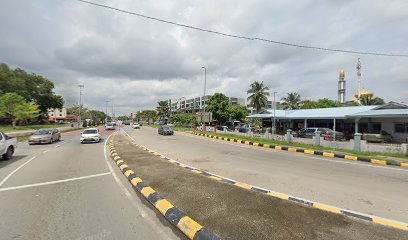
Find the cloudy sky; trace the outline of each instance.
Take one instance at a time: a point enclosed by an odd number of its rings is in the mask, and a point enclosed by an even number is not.
[[[160,100],[202,95],[204,76],[202,66],[207,66],[207,93],[222,92],[230,96],[245,97],[250,83],[256,80],[262,81],[281,98],[288,92],[298,91],[304,99],[328,98],[337,99],[338,70],[345,69],[348,99],[357,91],[355,67],[358,57],[362,57],[363,69],[363,87],[388,101],[408,102],[408,58],[367,56],[302,49],[260,42],[229,38],[158,22],[86,4],[73,0],[0,0],[0,61],[45,76],[56,83],[56,92],[64,97],[68,106],[78,102],[78,83],[84,83],[84,102],[86,106],[103,110],[107,99],[114,104],[117,114],[127,114],[131,111],[155,107]],[[179,0],[175,1],[143,0],[90,0],[95,2],[162,19],[227,33],[329,48],[402,54],[408,54],[408,0],[345,0],[341,1],[311,0],[296,1],[292,0],[222,0]]]

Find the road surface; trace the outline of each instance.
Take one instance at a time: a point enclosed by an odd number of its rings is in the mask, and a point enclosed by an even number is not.
[[[219,175],[271,190],[342,208],[408,223],[408,205],[404,203],[408,200],[408,169],[403,169],[349,161],[338,159],[332,159],[298,153],[293,153],[260,148],[201,137],[186,133],[176,132],[174,136],[162,136],[157,134],[157,129],[146,127],[139,129],[132,129],[128,127],[124,129],[133,137],[137,144],[144,145],[158,152],[189,165],[206,170]]]
[[[104,143],[90,144],[79,144],[79,132],[63,134],[63,141],[52,144],[30,146],[26,143],[20,143],[15,155],[11,161],[0,161],[0,239],[137,239],[185,239],[182,235],[175,230],[152,209],[136,195],[124,177],[115,166],[110,168],[111,160],[106,160],[104,154]],[[104,132],[105,138],[111,133]]]

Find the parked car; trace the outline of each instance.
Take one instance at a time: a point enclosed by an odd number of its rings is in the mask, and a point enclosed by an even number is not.
[[[2,132],[0,132],[0,156],[3,160],[7,160],[11,159],[11,158],[14,153],[17,146],[17,140],[15,137],[11,137]]]
[[[141,127],[139,123],[133,123],[132,126],[133,129],[140,129],[140,127]]]
[[[81,133],[80,140],[81,143],[92,142],[100,142],[102,139],[99,130],[96,128],[90,128],[85,130]]]
[[[59,141],[61,137],[61,134],[59,130],[57,129],[39,129],[41,130],[37,130],[33,135],[29,137],[28,142],[29,145],[35,144],[52,143],[56,141]]]
[[[105,126],[105,130],[115,130],[115,125],[112,123],[107,123]]]
[[[368,142],[374,142],[385,143],[392,142],[393,138],[392,139],[392,135],[385,131],[379,131],[381,132],[377,134],[371,133],[364,133],[363,136],[363,140],[365,140]]]
[[[128,121],[125,121],[121,124],[126,125],[130,125],[132,124]]]
[[[292,132],[292,135],[296,137],[309,138],[313,138],[316,134],[317,130],[318,131],[320,132],[320,136],[327,137],[325,136],[330,136],[330,138],[331,142],[334,138],[334,135],[336,135],[336,140],[344,140],[344,134],[340,132],[336,131],[331,130],[333,129],[325,128],[304,128],[297,131]]]
[[[158,130],[158,134],[163,135],[174,135],[174,131],[168,126],[167,125],[163,125],[161,126],[160,126]]]

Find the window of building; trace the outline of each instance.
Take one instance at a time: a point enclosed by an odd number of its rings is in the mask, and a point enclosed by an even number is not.
[[[396,133],[407,133],[408,131],[408,123],[395,123],[394,127],[395,126],[394,130],[395,132]]]
[[[59,116],[62,117],[62,114],[60,112]]]
[[[53,112],[52,114],[51,112],[50,116],[54,116]]]

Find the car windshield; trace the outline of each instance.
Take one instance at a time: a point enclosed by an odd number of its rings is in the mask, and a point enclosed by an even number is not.
[[[52,130],[39,130],[34,134],[37,135],[47,135],[52,133]]]
[[[110,123],[105,124],[108,126],[114,126]]]
[[[163,130],[169,130],[171,129],[167,126],[163,126],[163,128],[162,126]]]
[[[85,134],[97,134],[97,130],[92,129],[90,130],[86,130],[82,133]]]

